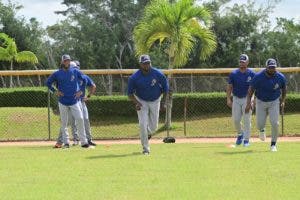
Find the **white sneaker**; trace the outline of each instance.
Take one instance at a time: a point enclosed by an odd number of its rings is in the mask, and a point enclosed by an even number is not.
[[[259,137],[261,141],[265,141],[266,140],[266,136],[264,128],[263,130],[260,130]]]
[[[270,148],[271,152],[277,152],[277,148],[276,145],[272,145]]]

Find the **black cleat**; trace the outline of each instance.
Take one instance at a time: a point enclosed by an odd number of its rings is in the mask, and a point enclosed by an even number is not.
[[[96,146],[97,144],[91,141],[91,140],[87,142],[89,143],[88,144],[92,146]]]
[[[88,143],[81,146],[83,148],[89,148],[90,145]]]
[[[62,148],[70,148],[70,145],[68,144],[64,144]]]

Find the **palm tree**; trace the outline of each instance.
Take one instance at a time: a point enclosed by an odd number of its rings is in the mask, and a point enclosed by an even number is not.
[[[216,48],[216,38],[212,31],[209,30],[211,19],[211,15],[209,11],[203,7],[194,5],[195,0],[179,0],[175,3],[171,3],[167,0],[153,0],[149,5],[145,7],[144,16],[135,28],[134,31],[134,39],[136,51],[136,55],[140,55],[149,52],[151,48],[158,40],[161,45],[164,41],[168,46],[166,50],[169,57],[169,64],[168,69],[179,67],[181,67],[186,64],[193,48],[198,40],[201,43],[200,60],[204,60],[213,53]],[[172,100],[170,99],[167,105],[166,124],[167,129],[169,129],[171,124],[171,118]],[[171,75],[167,75],[170,81],[170,86],[172,89],[172,82]]]
[[[19,63],[28,62],[34,64],[38,63],[38,60],[34,53],[30,51],[27,51],[17,52],[17,48],[16,44],[14,40],[4,33],[0,33],[0,61],[6,61],[10,62],[10,70],[13,70],[13,63],[15,62]],[[12,76],[10,76],[10,87],[14,86],[13,85]]]

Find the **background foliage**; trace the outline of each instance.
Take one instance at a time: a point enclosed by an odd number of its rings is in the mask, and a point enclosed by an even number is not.
[[[126,0],[96,0],[92,1],[72,0],[62,0],[63,4],[67,6],[67,10],[57,11],[57,14],[65,15],[66,19],[45,29],[41,28],[41,23],[34,18],[27,20],[16,15],[22,6],[15,2],[5,4],[0,1],[0,31],[15,39],[19,51],[29,50],[37,55],[39,62],[36,69],[44,69],[57,68],[61,54],[68,53],[75,59],[80,60],[84,69],[131,68],[137,68],[137,64],[132,36],[133,29],[141,18],[145,7],[150,0],[140,0],[136,1]],[[267,57],[275,57],[283,67],[300,66],[300,23],[294,20],[282,18],[277,19],[275,26],[271,25],[269,17],[279,0],[272,0],[266,5],[258,6],[254,0],[250,0],[244,4],[238,4],[228,7],[229,0],[212,0],[201,4],[213,12],[213,30],[218,42],[217,50],[207,61],[199,61],[199,51],[201,44],[197,44],[190,56],[188,63],[183,67],[188,68],[229,67],[234,67],[238,64],[237,58],[240,53],[249,53],[251,67],[263,66]],[[153,64],[161,68],[168,68],[168,57],[164,51],[165,47],[155,46],[151,53]],[[35,69],[33,65],[28,63],[16,63],[13,69]],[[0,69],[7,70],[10,65],[6,62],[0,62]]]

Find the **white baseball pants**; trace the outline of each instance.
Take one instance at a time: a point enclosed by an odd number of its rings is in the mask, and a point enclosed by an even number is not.
[[[68,113],[69,111],[68,116],[68,122],[70,126],[71,124],[71,130],[73,138],[73,140],[74,142],[79,140],[78,135],[77,129],[75,124],[75,120],[73,116],[72,115],[71,111],[69,109]],[[59,130],[59,135],[57,139],[57,143],[61,143],[62,145],[63,141],[63,138],[62,133],[60,128]]]
[[[148,134],[150,134],[154,133],[157,129],[158,128],[159,116],[160,104],[161,98],[158,99],[154,101],[145,101],[136,97],[138,101],[142,104],[141,110],[137,111],[139,123],[140,131],[140,137],[142,146],[144,151],[146,151],[150,152],[150,150],[148,138]]]
[[[86,134],[85,132],[83,116],[81,108],[81,102],[77,102],[76,104],[69,106],[64,105],[60,103],[59,104],[59,108],[61,120],[61,130],[63,138],[63,143],[68,144],[69,142],[69,136],[67,130],[68,120],[69,116],[68,112],[70,111],[75,120],[76,126],[79,134],[79,138],[81,142],[81,145],[87,144]]]
[[[83,112],[84,125],[87,139],[90,140],[92,140],[91,131],[89,117],[88,110],[85,102],[83,100],[81,103],[82,114]]]
[[[271,141],[276,143],[279,131],[279,110],[280,112],[279,105],[280,103],[279,98],[275,100],[270,102],[265,102],[258,99],[256,101],[256,111],[257,129],[260,130],[261,130],[265,128],[266,120],[268,113],[271,126],[271,134],[272,138]]]
[[[248,140],[250,138],[251,124],[251,116],[252,112],[250,109],[249,113],[245,113],[245,110],[247,101],[246,97],[242,98],[239,98],[235,96],[233,96],[232,113],[232,117],[234,124],[236,130],[238,134],[244,133],[243,134],[244,139]],[[242,124],[241,122],[243,116],[243,127],[242,129]]]

